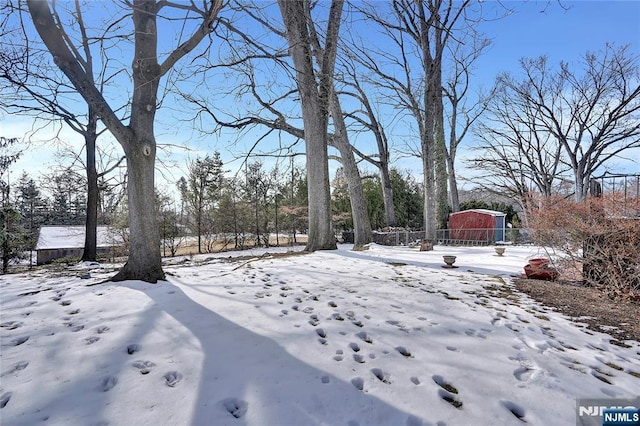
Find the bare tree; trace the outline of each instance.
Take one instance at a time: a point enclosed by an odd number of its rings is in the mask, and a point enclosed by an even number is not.
[[[471,1],[455,2],[451,0],[394,0],[388,10],[376,3],[369,7],[361,8],[361,12],[369,19],[378,24],[383,36],[390,41],[393,48],[382,51],[365,46],[359,49],[360,62],[377,76],[379,90],[386,93],[388,104],[413,121],[420,142],[418,152],[423,164],[424,182],[424,223],[427,239],[434,240],[437,226],[445,221],[448,215],[447,190],[446,150],[444,132],[443,77],[442,71],[447,45],[461,42],[464,34],[459,27],[466,20],[466,12],[470,7]]]
[[[73,43],[61,21],[55,19],[55,15],[47,2],[35,0],[27,0],[28,9],[36,29],[56,63],[91,108],[122,146],[126,156],[128,172],[128,210],[130,234],[130,249],[128,261],[113,280],[141,279],[152,283],[165,278],[161,262],[159,233],[155,220],[149,220],[148,212],[155,212],[154,173],[155,169],[156,143],[154,132],[155,115],[158,105],[158,90],[161,80],[175,65],[182,58],[192,51],[211,32],[211,26],[223,4],[221,0],[208,1],[204,10],[198,9],[194,3],[186,4],[137,0],[126,4],[131,8],[134,30],[134,55],[132,63],[132,89],[129,124],[125,124],[118,116],[98,89],[88,71],[85,58]],[[174,12],[181,9],[200,18],[195,27],[190,37],[173,50],[159,64],[157,18],[163,8],[171,8]],[[86,38],[87,34],[81,34],[80,38]]]
[[[319,72],[314,65],[314,54],[311,42],[312,36],[315,31],[315,23],[310,20],[310,2],[306,0],[278,0],[279,6],[286,30],[290,54],[294,65],[303,118],[307,160],[306,164],[309,196],[309,229],[307,250],[336,249],[336,243],[332,225],[328,165],[328,123],[331,92],[333,88],[333,76],[339,30],[344,0],[332,0],[325,35],[325,43],[319,63]]]
[[[521,63],[523,78],[518,78],[505,73],[498,81],[503,86],[511,107],[521,116],[528,116],[528,127],[543,139],[552,139],[564,152],[565,159],[572,171],[575,187],[575,199],[579,201],[585,198],[589,190],[589,180],[595,172],[630,149],[640,147],[640,64],[638,56],[630,53],[628,47],[616,48],[608,44],[601,52],[585,54],[580,63],[580,69],[576,69],[566,62],[561,62],[557,70],[550,66],[546,57],[535,59],[523,59]]]
[[[350,112],[345,112],[345,117],[351,120],[358,126],[373,134],[377,148],[377,154],[366,154],[352,145],[352,151],[362,159],[375,166],[380,171],[386,226],[391,227],[396,225],[396,219],[390,173],[390,148],[385,128],[379,119],[379,112],[374,107],[360,76],[354,58],[349,58],[340,62],[340,69],[344,76],[340,81],[345,87],[339,91],[340,95],[355,99],[359,102],[360,107]],[[351,56],[348,50],[346,56]]]
[[[453,64],[452,71],[443,88],[445,96],[448,102],[449,108],[445,108],[445,115],[448,120],[449,131],[447,153],[447,165],[451,208],[456,213],[460,208],[455,162],[458,148],[473,125],[486,109],[487,105],[487,99],[491,98],[491,94],[484,96],[479,95],[469,106],[470,75],[474,63],[489,44],[488,40],[476,34],[468,45],[456,44],[450,48]]]

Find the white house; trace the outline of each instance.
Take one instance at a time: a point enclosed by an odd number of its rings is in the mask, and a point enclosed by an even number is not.
[[[38,241],[36,247],[38,265],[49,263],[56,259],[67,257],[81,257],[83,253],[85,240],[85,226],[44,226],[40,229]],[[107,226],[97,226],[97,254],[110,254],[114,248],[123,246],[123,241],[121,236],[115,233],[112,229]]]

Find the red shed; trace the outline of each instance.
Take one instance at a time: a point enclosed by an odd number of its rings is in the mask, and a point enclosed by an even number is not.
[[[483,209],[472,209],[449,214],[449,238],[452,240],[459,240],[473,242],[482,242],[491,243],[504,240],[504,234],[506,213]]]

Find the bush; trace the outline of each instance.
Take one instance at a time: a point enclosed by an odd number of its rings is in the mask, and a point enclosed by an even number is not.
[[[560,255],[559,267],[561,271],[572,272],[587,285],[599,288],[613,298],[624,297],[640,300],[640,217],[623,217],[613,206],[623,204],[612,202],[610,197],[605,196],[601,198],[591,198],[583,202],[576,202],[557,197],[533,200],[528,207],[528,217],[534,242]]]

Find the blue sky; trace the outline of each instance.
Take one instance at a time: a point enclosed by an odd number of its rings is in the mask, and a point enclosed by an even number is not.
[[[520,58],[547,55],[553,64],[560,61],[575,62],[588,50],[600,50],[608,42],[620,45],[630,44],[632,52],[640,55],[640,1],[564,1],[503,1],[514,12],[504,19],[483,23],[481,29],[493,42],[477,63],[473,84],[477,87],[489,88],[498,74],[502,72],[517,72]],[[171,123],[170,114],[161,111],[159,115],[166,122],[159,125],[157,133],[159,143],[188,144],[194,151],[188,153],[173,151],[171,158],[179,165],[164,173],[169,182],[175,181],[183,172],[185,160],[219,149],[231,169],[240,162],[231,160],[233,156],[228,151],[230,142],[235,136],[223,133],[220,137],[210,136],[205,138],[190,130],[184,123],[180,125],[180,133],[175,133],[176,125]],[[52,148],[48,145],[34,145],[12,169],[12,176],[18,176],[24,168],[34,177],[38,177],[38,172],[49,169],[53,163]],[[21,137],[27,133],[33,124],[29,119],[16,117],[0,116],[3,135]],[[628,172],[640,172],[640,163],[623,162],[618,166]],[[419,170],[418,162],[404,159],[400,166]],[[78,139],[72,131],[63,130],[62,137],[70,142]],[[46,140],[56,131],[49,129],[39,133],[37,139]],[[241,145],[250,146],[252,142],[235,145],[235,150],[242,151]],[[489,7],[496,7],[496,2],[484,2]],[[159,175],[160,183],[165,178]],[[332,164],[332,169],[338,166]]]

